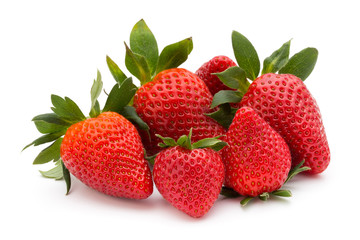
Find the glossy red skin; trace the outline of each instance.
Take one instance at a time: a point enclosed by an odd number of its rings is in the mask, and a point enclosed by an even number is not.
[[[213,205],[217,198],[221,190],[224,177],[224,167],[220,155],[213,150],[208,148],[191,150],[185,149],[179,146],[175,146],[162,151],[156,156],[153,172],[155,185],[162,196],[176,208],[195,218],[201,217],[207,213]]]
[[[323,172],[329,164],[330,160],[330,152],[328,143],[319,108],[315,100],[303,82],[295,76],[288,74],[276,74],[270,73],[259,77],[252,83],[241,101],[241,106],[247,106],[252,108],[263,118],[282,136],[289,146],[291,153],[293,167],[305,159],[304,166],[308,166],[312,169],[306,173],[317,174]]]
[[[75,124],[69,127],[63,139],[61,146],[61,157],[66,167],[70,172],[73,175],[86,185],[100,192],[117,197],[121,197],[135,199],[144,199],[150,196],[153,191],[153,185],[151,173],[147,162],[144,158],[143,146],[139,135],[136,129],[129,121],[119,114],[111,112],[106,112],[101,114],[96,118],[91,118]]]
[[[165,137],[169,137],[176,139],[183,135],[188,135],[190,128],[193,128],[192,141],[195,142],[203,138],[207,138],[225,134],[225,129],[214,120],[204,114],[210,112],[210,107],[212,100],[212,95],[202,80],[197,77],[194,73],[184,69],[177,68],[163,71],[158,74],[152,81],[147,83],[139,88],[134,97],[133,105],[137,113],[149,126],[150,140],[148,134],[144,131],[139,131],[146,149],[147,155],[154,155],[162,150],[157,144],[163,141],[154,134],[159,134]]]
[[[247,107],[243,107],[237,111],[233,121],[229,128],[224,140],[228,145],[221,152],[225,167],[225,185],[233,189],[242,195],[255,197],[265,192],[271,192],[280,188],[286,180],[291,166],[291,156],[288,146],[278,133],[273,129],[252,109]]]
[[[212,94],[213,95],[214,95],[221,90],[230,90],[230,88],[223,84],[217,76],[211,74],[214,73],[222,72],[224,71],[230,67],[236,66],[236,63],[226,56],[221,55],[213,58],[209,61],[203,64],[195,73],[199,78],[203,80],[209,89]]]

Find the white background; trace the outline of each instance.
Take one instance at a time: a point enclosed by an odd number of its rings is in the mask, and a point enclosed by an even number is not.
[[[356,1],[209,1],[97,1],[0,1],[0,78],[1,116],[0,215],[0,239],[133,239],[137,238],[160,239],[216,239],[233,237],[237,239],[323,239],[330,237],[345,239],[358,239],[359,215],[359,155],[360,135],[358,114],[359,110],[359,27],[360,19]],[[31,120],[33,116],[50,111],[50,93],[71,97],[87,113],[90,106],[90,88],[98,68],[102,73],[105,89],[109,91],[114,82],[107,68],[105,58],[107,54],[125,71],[123,41],[128,41],[132,26],[143,17],[157,38],[160,50],[166,45],[193,36],[194,49],[186,63],[181,66],[194,71],[204,62],[217,55],[224,54],[234,59],[231,44],[231,32],[236,29],[251,40],[262,60],[288,40],[292,38],[291,55],[306,47],[316,47],[319,51],[318,63],[306,83],[320,106],[332,156],[330,165],[324,173],[311,177],[299,176],[285,186],[293,192],[294,197],[284,200],[273,199],[267,202],[256,201],[245,207],[240,207],[238,199],[219,199],[207,215],[200,219],[193,219],[174,208],[163,199],[156,190],[148,200],[137,201],[108,197],[85,186],[74,178],[71,193],[65,197],[65,182],[42,178],[38,170],[47,169],[51,166],[33,166],[32,162],[41,147],[20,151],[24,146],[39,136]],[[104,96],[99,99],[104,103]]]

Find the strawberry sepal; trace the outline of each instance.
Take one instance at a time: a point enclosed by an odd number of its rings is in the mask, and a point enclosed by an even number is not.
[[[61,164],[63,176],[64,181],[65,179],[66,187],[66,194],[67,196],[69,192],[71,187],[71,178],[69,170],[66,168],[62,160],[61,159]]]
[[[293,177],[302,172],[311,170],[311,168],[306,166],[303,166],[303,165],[305,162],[305,160],[302,160],[300,163],[293,168],[291,169],[285,182],[285,183],[292,179]]]
[[[227,143],[219,139],[220,138],[224,136],[219,136],[212,138],[205,138],[198,141],[194,143],[191,143],[192,131],[192,127],[189,132],[189,135],[183,135],[176,141],[172,138],[168,137],[164,137],[158,134],[155,135],[164,141],[162,142],[164,143],[159,143],[158,146],[163,148],[179,146],[189,150],[205,148],[210,148],[216,151],[220,151],[221,149],[227,145]]]
[[[222,104],[219,106],[217,111],[205,114],[205,115],[210,117],[220,124],[222,126],[227,129],[228,129],[232,122],[236,112],[239,109],[231,107],[230,104],[226,103],[224,104]]]

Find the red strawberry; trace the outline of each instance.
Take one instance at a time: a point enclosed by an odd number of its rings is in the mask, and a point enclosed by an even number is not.
[[[149,197],[153,191],[152,176],[147,162],[144,158],[144,151],[140,136],[134,125],[119,113],[124,114],[135,123],[146,126],[136,114],[134,109],[127,105],[133,97],[136,90],[131,78],[126,78],[112,88],[102,111],[97,99],[102,91],[102,85],[100,72],[91,89],[91,103],[90,117],[86,117],[75,103],[69,97],[62,98],[55,95],[51,96],[53,113],[37,115],[33,120],[39,131],[44,134],[26,147],[54,141],[51,145],[43,150],[34,160],[34,164],[43,164],[51,161],[55,161],[55,168],[48,171],[41,171],[42,175],[49,178],[65,179],[67,186],[68,193],[71,185],[70,173],[90,187],[108,195],[137,199],[143,199]],[[121,95],[121,102],[118,101]]]
[[[188,133],[191,127],[193,127],[194,133],[193,139],[194,141],[204,138],[211,137],[223,134],[226,131],[219,124],[205,114],[209,113],[212,100],[212,95],[205,83],[194,74],[184,69],[176,68],[186,61],[193,48],[192,38],[191,37],[167,46],[159,53],[156,38],[144,21],[140,20],[133,28],[130,35],[130,45],[125,44],[126,51],[125,64],[130,73],[139,79],[141,86],[136,93],[134,99],[133,104],[139,117],[147,124],[149,128],[145,128],[140,132],[147,155],[153,155],[157,153],[161,150],[157,145],[159,142],[155,135],[157,133],[171,137],[176,139],[183,135]],[[109,67],[112,73],[116,75],[115,79],[119,79],[126,77],[116,64],[110,63]]]
[[[269,193],[279,189],[283,185],[287,178],[291,165],[291,160],[289,148],[285,142],[278,133],[271,128],[255,111],[247,107],[243,107],[237,111],[232,123],[229,128],[224,140],[229,145],[222,150],[222,155],[225,167],[225,185],[233,189],[242,195],[254,197],[265,193]]]
[[[209,61],[203,64],[195,73],[199,78],[203,80],[209,89],[212,94],[214,95],[221,90],[229,90],[230,88],[223,84],[217,76],[212,74],[215,73],[222,72],[230,67],[236,66],[236,63],[229,58],[225,56],[220,55],[213,58]]]
[[[301,79],[291,74],[276,74],[271,73],[260,76],[253,82],[244,96],[241,102],[241,106],[247,106],[252,108],[281,135],[289,146],[291,153],[293,166],[298,164],[300,161],[305,160],[304,166],[308,166],[312,169],[308,172],[315,174],[323,172],[327,167],[330,161],[330,152],[319,108],[315,100]]]
[[[148,197],[152,194],[153,188],[151,173],[147,162],[144,158],[143,146],[139,135],[135,127],[129,121],[119,114],[112,112],[104,112],[96,118],[91,118],[75,124],[69,127],[63,139],[61,146],[61,157],[67,169],[78,179],[90,187],[108,195],[137,199],[143,199]]]
[[[157,145],[161,140],[154,135],[158,134],[166,136],[176,139],[183,135],[187,134],[192,127],[193,129],[193,142],[203,138],[207,138],[225,134],[225,129],[215,121],[204,114],[210,113],[210,107],[212,100],[212,95],[202,80],[198,78],[195,74],[185,69],[176,68],[163,71],[156,75],[153,80],[141,86],[135,95],[133,103],[137,113],[149,126],[150,139],[145,131],[140,132],[148,155],[154,155],[162,149]]]
[[[162,196],[175,207],[180,210],[193,217],[200,217],[206,214],[214,204],[220,192],[224,178],[224,167],[220,156],[215,150],[208,148],[224,142],[216,139],[204,139],[191,145],[191,130],[189,136],[182,136],[176,144],[173,139],[167,138],[163,138],[165,143],[169,143],[170,147],[160,152],[156,157],[153,171],[155,184]]]

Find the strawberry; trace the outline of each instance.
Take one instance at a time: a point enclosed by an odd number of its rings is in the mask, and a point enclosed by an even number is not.
[[[224,84],[238,90],[234,91],[228,91],[224,90],[217,93],[213,99],[212,108],[219,106],[219,110],[210,115],[224,126],[228,126],[235,109],[231,109],[229,102],[233,106],[240,107],[247,106],[252,108],[282,136],[290,148],[292,159],[292,167],[296,166],[303,160],[305,161],[304,165],[312,169],[307,173],[316,174],[323,172],[329,164],[330,160],[330,152],[319,108],[315,100],[303,82],[311,73],[317,61],[318,51],[314,48],[306,48],[289,58],[290,41],[285,43],[269,57],[264,60],[262,72],[263,76],[257,77],[260,70],[260,63],[256,51],[250,42],[244,36],[239,33],[234,31],[232,35],[232,41],[235,56],[239,67],[233,67],[217,74]],[[248,79],[253,80],[250,86]],[[238,106],[233,103],[240,103]]]
[[[292,165],[297,165],[300,161],[305,160],[305,165],[311,168],[310,173],[315,174],[323,172],[329,164],[330,160],[330,152],[319,108],[315,100],[303,82],[296,76],[289,74],[278,74],[268,73],[257,78],[251,85],[241,101],[241,106],[248,106],[252,108],[263,118],[284,138],[290,149],[292,157]]]
[[[126,106],[133,96],[136,90],[131,78],[123,79],[116,84],[109,94],[105,106],[101,112],[97,99],[102,90],[103,85],[99,71],[98,76],[91,89],[91,103],[90,118],[85,117],[77,105],[68,97],[62,98],[55,95],[51,96],[53,113],[37,115],[33,120],[37,128],[44,135],[34,141],[27,146],[38,145],[49,142],[53,142],[50,146],[44,149],[34,160],[34,164],[41,164],[54,161],[56,166],[48,171],[41,171],[43,176],[58,179],[65,178],[68,194],[71,184],[70,173],[82,182],[90,187],[108,195],[136,199],[143,199],[149,197],[153,191],[152,177],[148,163],[145,159],[141,139],[136,128],[125,116],[141,126],[147,125],[136,115],[132,107]]]
[[[222,155],[225,167],[225,186],[230,187],[242,195],[253,197],[276,191],[283,185],[287,178],[291,165],[291,160],[289,148],[285,142],[278,133],[267,124],[255,111],[248,107],[243,107],[238,110],[228,131],[224,140],[229,145],[222,150]]]
[[[229,58],[230,57],[220,55],[213,58],[209,61],[203,64],[195,73],[199,78],[203,80],[209,89],[212,94],[214,95],[221,90],[229,90],[230,88],[223,84],[220,80],[214,73],[217,73],[222,72],[230,67],[236,66],[236,63]]]
[[[77,178],[82,182],[94,189],[106,194],[118,197],[141,199],[149,197],[153,191],[153,187],[150,170],[148,164],[144,158],[143,146],[139,135],[134,125],[122,116],[117,113],[111,112],[105,112],[94,118],[90,118],[70,126],[67,131],[63,139],[60,150],[60,156],[66,168]]]
[[[130,73],[136,77],[140,82],[141,86],[136,93],[133,101],[133,105],[138,115],[149,127],[139,131],[148,156],[158,153],[161,149],[157,144],[161,141],[155,135],[156,133],[176,139],[183,135],[188,133],[192,126],[194,130],[193,139],[195,141],[200,139],[224,134],[225,130],[216,121],[205,115],[210,112],[209,108],[212,100],[212,95],[204,82],[194,74],[184,69],[179,69],[178,66],[187,60],[188,56],[191,52],[193,47],[192,39],[188,38],[165,47],[159,55],[157,42],[154,35],[146,24],[144,20],[140,20],[133,28],[130,34],[130,47],[125,43],[126,53],[125,64]],[[108,58],[108,64],[111,72],[116,79],[120,74],[123,78],[125,75],[112,60]]]
[[[156,157],[153,171],[155,184],[161,195],[171,204],[178,209],[195,218],[201,217],[207,213],[213,205],[217,198],[220,192],[224,178],[224,167],[220,155],[214,150],[209,147],[219,150],[219,146],[223,147],[225,143],[215,138],[201,140],[195,143],[191,144],[191,129],[188,137],[184,135],[176,142],[171,138],[164,138],[157,134],[164,142],[163,147],[168,147],[167,149],[160,152]]]
[[[162,149],[157,145],[161,140],[154,135],[158,134],[170,137],[176,139],[183,135],[187,134],[192,127],[193,129],[192,141],[197,141],[203,138],[208,138],[224,134],[226,130],[212,119],[204,114],[210,113],[210,105],[213,97],[204,82],[193,73],[184,69],[177,68],[165,70],[156,75],[154,79],[139,88],[135,95],[133,103],[137,113],[141,119],[149,125],[150,140],[147,134],[143,132],[142,137],[147,153],[151,155],[155,154]]]

